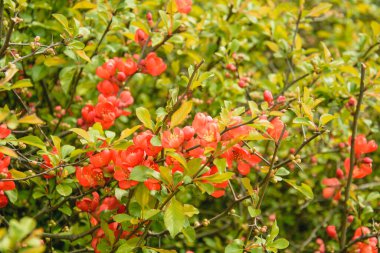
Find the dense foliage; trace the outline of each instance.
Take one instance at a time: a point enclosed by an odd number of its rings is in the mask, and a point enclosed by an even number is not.
[[[380,122],[380,7],[376,0],[293,1],[267,0],[145,0],[0,0],[0,252],[187,252],[263,253],[268,252],[345,252],[378,253],[380,231],[380,184],[378,147]]]

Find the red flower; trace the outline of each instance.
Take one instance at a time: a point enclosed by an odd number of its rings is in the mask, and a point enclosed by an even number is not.
[[[96,154],[91,156],[90,159],[90,163],[94,166],[98,168],[106,166],[110,163],[112,159],[112,155],[111,151],[107,150],[104,150]]]
[[[135,33],[135,37],[134,38],[135,42],[139,44],[142,48],[144,46],[146,42],[149,38],[149,36],[145,31],[141,29],[137,29]],[[148,46],[152,45],[151,44],[151,41],[149,41]]]
[[[133,104],[134,100],[130,92],[131,91],[122,91],[120,94],[120,102],[119,106],[122,108],[124,108],[129,106]]]
[[[183,130],[177,127],[175,127],[172,133],[170,130],[168,130],[163,132],[161,141],[164,148],[172,148],[176,149],[180,146],[181,146],[184,141],[184,134]]]
[[[81,200],[76,202],[76,206],[80,209],[85,212],[94,212],[98,206],[99,204],[100,198],[98,193],[97,192],[93,192],[92,194],[93,198],[86,197]]]
[[[124,150],[119,152],[119,155],[117,160],[117,164],[121,167],[125,169],[127,169],[131,167],[134,167],[142,163],[144,159],[144,151],[142,148],[135,146],[131,146]]]
[[[372,237],[364,241],[358,242],[352,247],[356,250],[353,252],[364,253],[378,253],[378,250],[377,245],[378,241],[376,237]],[[357,229],[356,230],[352,239],[353,240],[354,240],[364,235],[371,233],[370,229],[366,227],[362,226]]]
[[[167,67],[163,60],[156,55],[156,53],[152,52],[150,53],[149,53],[145,59],[141,61],[142,68],[142,72],[145,73],[147,73],[153,76],[157,76],[161,74],[165,71]]]
[[[250,171],[251,167],[260,162],[261,160],[258,156],[250,154],[247,150],[243,148],[238,145],[234,145],[233,147],[229,149],[223,154],[220,156],[227,160],[227,164],[229,169],[232,169],[233,164],[234,160],[237,164],[237,168],[240,174],[243,175],[247,175]]]
[[[353,178],[357,178],[358,179],[363,178],[372,173],[372,163],[366,163],[362,160],[361,162],[360,160],[358,165],[354,165],[353,174]],[[345,169],[346,171],[346,175],[348,175],[350,170],[350,158],[346,158],[344,164]],[[371,158],[370,160],[372,161]]]
[[[110,128],[114,123],[115,120],[117,116],[117,110],[114,105],[110,102],[99,102],[95,107],[95,114],[94,121],[96,122],[100,122],[103,128],[106,129]]]
[[[8,129],[6,124],[1,124],[0,127],[0,139],[4,139],[5,138],[11,134],[11,130]]]
[[[117,66],[118,70],[123,73],[127,76],[131,76],[136,73],[137,69],[138,71],[138,66],[136,62],[131,58],[129,58],[124,61],[120,61]]]
[[[199,143],[203,146],[216,146],[216,142],[220,141],[220,136],[218,124],[216,120],[212,119],[213,118],[202,113],[197,113],[193,121],[192,125],[195,130],[195,131],[200,139],[201,143]]]
[[[361,134],[355,138],[355,153],[357,157],[360,157],[361,155],[373,152],[377,150],[378,146],[374,140],[367,142],[365,135]],[[351,145],[351,138],[349,138],[349,142]]]
[[[324,241],[320,238],[318,238],[317,237],[316,242],[319,246],[319,248],[317,252],[314,253],[325,253],[325,245]]]
[[[106,183],[105,182],[102,169],[96,168],[91,164],[83,167],[77,167],[76,170],[76,176],[80,185],[84,187],[91,187],[102,186]]]
[[[281,134],[285,125],[278,116],[270,122],[272,126],[272,128],[268,128],[267,131],[268,134],[277,142],[278,142],[281,136]],[[282,138],[285,139],[288,135],[288,131],[285,130],[285,131]]]
[[[10,163],[10,157],[4,157],[3,154],[0,153],[0,178],[5,179],[12,179],[12,174],[8,171],[8,167]],[[6,191],[15,189],[15,185],[14,181],[0,181],[0,191]]]
[[[341,185],[340,181],[336,178],[324,178],[322,182],[323,185],[327,186],[327,187],[323,189],[323,196],[325,199],[332,198],[333,196],[334,200],[339,200],[341,196]]]
[[[192,5],[192,0],[176,0],[176,1],[178,12],[182,13],[187,14],[191,11]]]
[[[195,129],[194,128],[190,126],[187,126],[182,129],[184,134],[184,137],[185,141],[188,141],[192,139],[195,133]]]
[[[239,116],[235,116],[231,118],[231,123],[227,126],[228,128],[235,127],[228,131],[223,134],[222,136],[222,140],[227,141],[225,140],[237,139],[237,138],[249,135],[249,134],[252,129],[251,127],[247,125],[243,125],[238,127],[235,126],[237,126],[243,123],[243,121],[241,117]]]
[[[113,83],[107,80],[102,80],[104,81],[99,82],[97,86],[98,91],[102,94],[107,97],[109,96],[113,96],[117,95],[119,90],[119,86],[115,83]]]
[[[162,147],[160,146],[153,146],[150,141],[155,135],[149,130],[146,131],[141,133],[134,137],[133,140],[134,144],[138,147],[143,149],[148,156],[156,156],[162,149]]]
[[[114,176],[115,180],[117,180],[121,189],[128,189],[132,187],[137,185],[139,182],[131,180],[129,180],[129,177],[130,173],[128,169],[118,169],[120,170],[116,170],[113,176]]]
[[[0,191],[0,208],[5,208],[3,207],[7,206],[8,202],[8,198],[7,197],[3,191]]]
[[[97,67],[96,72],[97,76],[103,79],[110,79],[114,74],[115,76],[116,70],[116,63],[113,59],[110,60],[106,62],[101,66]]]

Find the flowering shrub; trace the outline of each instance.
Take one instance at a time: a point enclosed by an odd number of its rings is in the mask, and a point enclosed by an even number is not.
[[[0,0],[1,25],[0,30],[0,252],[163,252],[224,252],[228,253],[301,252],[345,252],[378,253],[380,231],[379,214],[380,202],[378,165],[379,119],[379,66],[380,24],[377,17],[380,9],[375,1],[232,1],[223,0],[207,1],[179,0],[157,1],[111,0],[38,1]]]

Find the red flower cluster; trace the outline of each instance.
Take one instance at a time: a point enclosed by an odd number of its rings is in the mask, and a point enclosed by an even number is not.
[[[368,157],[363,157],[365,154],[373,152],[377,150],[378,146],[374,140],[372,140],[368,142],[367,141],[366,137],[363,135],[358,135],[355,139],[355,148],[356,164],[353,171],[353,178],[363,178],[368,175],[372,174],[372,159]],[[346,158],[344,164],[346,172],[347,176],[348,175],[350,168],[350,158]],[[351,138],[349,138],[349,143],[351,143]]]
[[[13,190],[15,187],[15,183],[12,181],[0,181],[0,208],[6,207],[8,203],[8,199],[4,192],[5,191]],[[11,179],[12,177],[11,173],[8,171],[8,167],[10,163],[10,157],[5,157],[1,152],[0,154],[0,178],[3,179]]]
[[[358,135],[355,139],[355,154],[357,163],[354,167],[353,174],[353,178],[362,178],[372,173],[372,159],[368,157],[363,157],[364,154],[370,153],[376,151],[378,147],[374,140],[367,142],[367,141],[364,135]],[[336,177],[332,178],[327,178],[323,179],[322,184],[326,186],[323,190],[323,197],[327,199],[328,198],[332,198],[335,200],[339,200],[341,196],[341,189],[343,185],[341,181],[342,180],[348,177],[349,172],[350,168],[350,158],[346,158],[344,164],[345,170],[345,174],[339,167],[336,171]],[[351,137],[348,142],[351,143]]]
[[[167,67],[163,60],[154,53],[152,51],[146,58],[141,61],[139,66],[131,57],[124,60],[116,57],[108,61],[96,69],[97,76],[103,80],[98,83],[97,88],[101,94],[98,97],[98,101],[96,105],[87,104],[81,111],[82,117],[77,120],[77,124],[83,128],[87,128],[97,122],[101,123],[101,124],[104,129],[108,129],[114,125],[116,119],[121,116],[126,116],[130,115],[130,112],[124,110],[133,104],[134,100],[130,92],[127,90],[120,92],[120,88],[126,80],[135,74],[140,67],[142,73],[147,73],[153,76],[157,76],[164,72]],[[142,43],[144,39],[147,39],[142,30],[138,34],[138,40]]]
[[[368,239],[360,242],[355,243],[351,252],[360,253],[378,253],[378,250],[377,245],[378,241],[376,237],[372,237]],[[363,226],[358,228],[357,228],[352,239],[353,240],[357,239],[358,238],[371,233],[370,229],[367,227]]]

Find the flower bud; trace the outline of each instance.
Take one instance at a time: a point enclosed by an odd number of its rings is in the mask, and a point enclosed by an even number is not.
[[[332,225],[330,225],[326,227],[326,231],[329,237],[334,238],[332,239],[337,239],[337,236],[336,227]]]

